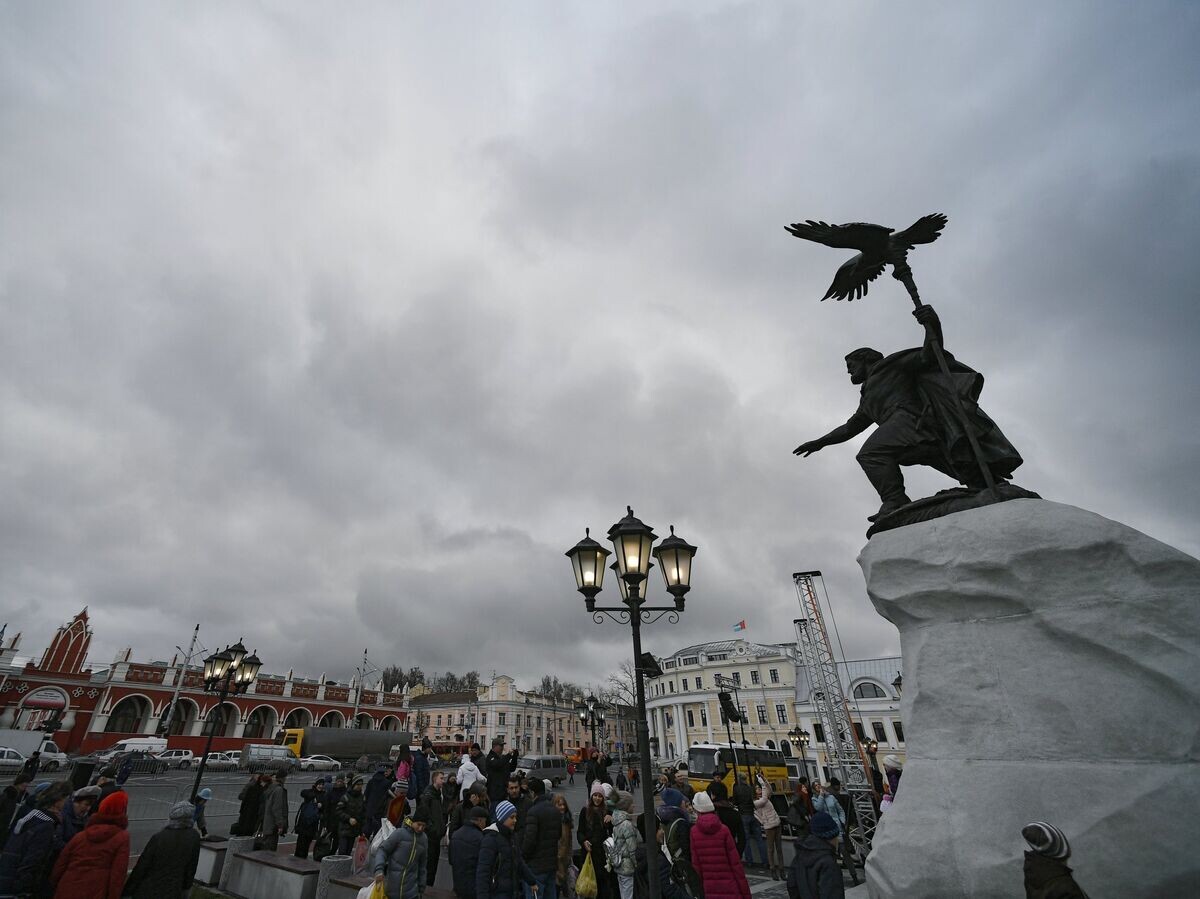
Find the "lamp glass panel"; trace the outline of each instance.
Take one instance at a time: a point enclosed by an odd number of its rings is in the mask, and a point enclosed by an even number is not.
[[[230,656],[232,666],[236,667],[240,665],[247,652],[240,640],[231,646],[227,647],[226,651]]]
[[[216,654],[212,657],[213,661],[212,675],[215,679],[219,680],[224,678],[232,662],[232,657],[226,650]]]

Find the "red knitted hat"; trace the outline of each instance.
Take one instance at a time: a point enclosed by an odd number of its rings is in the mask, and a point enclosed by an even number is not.
[[[100,814],[117,817],[126,815],[128,806],[128,794],[123,791],[118,790],[105,798],[100,804],[98,810]]]

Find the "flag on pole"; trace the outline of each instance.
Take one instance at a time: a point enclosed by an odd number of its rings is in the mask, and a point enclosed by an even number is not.
[[[735,624],[732,629],[734,632],[743,631],[747,629],[747,625],[744,619]]]

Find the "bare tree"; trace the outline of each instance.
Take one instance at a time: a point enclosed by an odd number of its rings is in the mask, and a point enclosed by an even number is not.
[[[610,674],[604,686],[600,689],[598,697],[607,704],[611,705],[618,704],[630,707],[636,706],[636,684],[634,667],[630,661],[623,661],[617,671]]]

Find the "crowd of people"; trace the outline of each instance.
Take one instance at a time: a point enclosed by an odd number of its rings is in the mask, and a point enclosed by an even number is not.
[[[295,857],[362,853],[362,863],[391,899],[418,899],[436,879],[444,839],[455,895],[468,899],[649,899],[648,864],[656,864],[662,899],[752,899],[746,869],[755,867],[786,885],[790,899],[837,899],[844,895],[843,866],[856,884],[859,864],[847,835],[856,825],[853,805],[835,776],[827,786],[800,778],[787,802],[778,804],[765,777],[736,773],[732,792],[718,775],[698,792],[684,769],[662,773],[654,785],[655,847],[647,853],[643,815],[634,810],[635,772],[619,769],[610,776],[611,759],[593,750],[583,767],[590,793],[576,816],[550,783],[517,770],[518,758],[498,737],[487,754],[475,743],[453,771],[440,770],[428,739],[414,752],[406,748],[392,763],[379,765],[370,776],[323,775],[301,790],[295,816],[290,818],[286,771],[255,774],[239,793],[239,813],[230,834],[254,837],[256,847],[274,851],[290,829],[296,836]],[[25,770],[0,795],[0,899],[74,899],[80,897],[155,899],[187,895],[197,867],[209,789],[172,807],[166,827],[152,836],[129,873],[128,799],[114,767],[105,767],[92,784],[73,791],[68,781],[37,781]],[[1023,828],[1027,899],[1086,899],[1066,863],[1071,851],[1064,833],[1041,821]],[[886,757],[881,812],[898,793],[903,767],[899,758]],[[795,848],[790,865],[784,861],[782,829],[787,822]]]
[[[117,765],[103,768],[91,784],[74,790],[67,780],[35,782],[28,769],[17,776],[0,798],[0,899],[77,899],[81,897],[151,899],[183,896],[190,889],[198,863],[203,816],[192,803],[182,802],[171,807],[166,828],[152,836],[130,872],[130,838],[128,828],[128,795],[118,781],[121,772]]]

